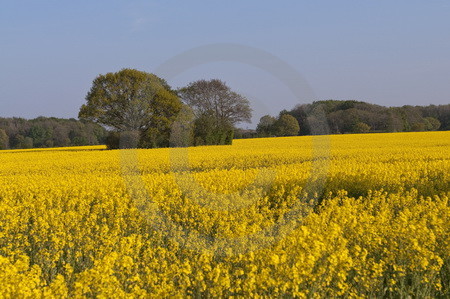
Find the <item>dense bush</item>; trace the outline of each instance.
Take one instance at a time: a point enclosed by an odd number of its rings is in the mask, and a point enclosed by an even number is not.
[[[111,131],[113,132],[109,132],[108,136],[106,138],[106,145],[108,149],[123,149],[136,148],[139,146],[140,138],[140,132],[136,131],[127,131],[121,132]]]

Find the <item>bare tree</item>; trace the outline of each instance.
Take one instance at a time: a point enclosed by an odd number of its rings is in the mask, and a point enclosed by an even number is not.
[[[193,109],[197,118],[206,115],[212,116],[219,123],[227,123],[231,125],[241,122],[250,122],[252,111],[248,100],[243,96],[231,90],[223,81],[216,79],[210,80],[199,80],[191,83],[186,87],[179,90],[179,94],[182,100]]]

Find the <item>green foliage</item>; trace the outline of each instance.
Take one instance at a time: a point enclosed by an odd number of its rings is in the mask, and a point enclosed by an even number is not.
[[[422,109],[423,116],[436,118],[440,123],[439,130],[450,130],[450,104],[448,105],[432,105],[424,107],[421,107]]]
[[[142,147],[164,147],[169,146],[169,141],[171,126],[183,106],[176,94],[164,80],[152,74],[131,69],[124,69],[118,72],[100,75],[94,80],[91,89],[86,97],[87,103],[82,106],[79,113],[80,119],[87,119],[112,128],[118,132],[139,131],[141,136],[137,146]]]
[[[300,135],[307,135],[314,134],[313,129],[317,121],[327,122],[331,134],[342,133],[357,133],[360,128],[358,123],[364,123],[369,126],[371,131],[376,132],[401,132],[431,130],[450,130],[450,105],[411,106],[395,107],[385,107],[358,101],[345,101],[327,100],[325,101],[318,101],[308,104],[299,105],[287,113],[296,118],[300,125]],[[321,116],[316,112],[321,110],[326,114]]]
[[[411,129],[410,130],[414,132],[418,132],[425,131],[425,123],[421,122],[417,122],[419,123],[415,123],[411,125]]]
[[[234,126],[239,122],[250,122],[251,114],[252,111],[248,100],[244,97],[233,91],[224,82],[216,79],[210,80],[199,80],[191,83],[186,87],[179,90],[179,94],[184,102],[191,107],[195,116],[194,127],[194,145],[200,145],[232,144],[234,132]]]
[[[80,121],[73,119],[64,119],[39,117],[35,119],[29,120],[18,118],[0,118],[0,129],[5,132],[9,140],[9,148],[16,149],[37,147],[41,148],[48,147],[95,145],[104,143],[106,135],[106,129],[99,125],[88,121]]]
[[[18,134],[20,135],[16,135],[13,140],[14,140],[15,148],[24,149],[28,149],[33,148],[33,139],[30,137],[26,137],[22,135]]]
[[[44,146],[49,143],[47,141],[51,139],[52,134],[51,129],[46,128],[40,125],[35,125],[31,127],[30,131],[30,135],[29,137],[33,139],[34,146],[37,147],[44,147]]]
[[[9,138],[5,131],[6,130],[0,129],[0,150],[4,149],[8,149],[9,147]]]
[[[353,132],[356,133],[366,133],[370,131],[370,126],[365,123],[361,122],[357,122],[353,128]]]
[[[231,145],[233,140],[234,132],[234,128],[231,124],[224,122],[218,122],[214,116],[208,114],[204,114],[196,118],[194,125],[194,145]]]
[[[235,128],[234,132],[234,136],[233,139],[242,139],[255,138],[259,137],[259,135],[256,130],[252,129]]]
[[[425,117],[424,120],[425,125],[426,129],[426,130],[430,131],[434,131],[438,130],[441,126],[441,122],[437,119],[433,117]]]
[[[186,87],[180,89],[179,93],[183,101],[192,108],[196,115],[199,116],[206,114],[210,114],[220,122],[227,123],[234,125],[240,122],[250,122],[252,110],[249,101],[243,96],[231,90],[231,88],[223,81],[216,79],[210,80],[199,80],[191,83]]]
[[[265,116],[261,117],[256,129],[258,136],[263,137],[269,137],[275,135],[274,128],[274,124],[275,124],[277,120],[276,118],[269,115],[263,115]]]
[[[108,149],[125,149],[134,148],[138,147],[141,137],[140,135],[141,135],[139,131],[123,131],[121,132],[113,131],[108,134],[108,135],[106,139],[106,144]]]
[[[82,136],[75,136],[72,141],[72,144],[75,146],[81,146],[87,144],[88,142],[86,138]],[[48,143],[46,144],[50,144],[52,143]]]
[[[300,128],[299,124],[296,118],[291,115],[286,112],[288,111],[282,111],[277,119],[269,115],[266,115],[261,118],[256,130],[259,137],[280,136],[295,136],[299,134]]]
[[[193,145],[195,137],[194,135],[195,117],[193,110],[187,105],[183,105],[183,107],[173,124],[171,129],[170,140],[170,147],[187,147]]]
[[[298,121],[292,116],[288,114],[282,114],[275,123],[274,125],[275,127],[275,131],[277,136],[295,136],[299,134],[300,128]]]
[[[108,149],[119,149],[120,147],[120,133],[115,131],[112,131],[111,133],[110,131],[106,138],[106,145]]]

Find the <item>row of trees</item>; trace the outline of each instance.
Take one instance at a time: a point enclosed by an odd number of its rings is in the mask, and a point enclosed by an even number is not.
[[[106,143],[109,148],[147,148],[179,146],[231,144],[236,124],[240,122],[250,122],[252,110],[247,99],[229,88],[224,82],[216,79],[194,81],[184,88],[173,90],[166,81],[153,74],[131,69],[124,69],[118,72],[100,75],[94,80],[91,88],[86,97],[86,103],[80,108],[79,115],[80,121],[51,118],[40,118],[33,120],[17,119],[5,119],[0,127],[0,148],[21,148],[84,145]]]
[[[147,148],[177,146],[231,144],[235,125],[239,122],[250,122],[251,110],[248,99],[233,91],[223,82],[217,79],[196,81],[183,88],[175,90],[170,87],[166,81],[152,74],[131,69],[124,69],[118,72],[100,75],[94,80],[91,89],[86,97],[86,103],[80,108],[79,119],[95,122],[108,128],[111,132],[107,139],[108,148],[129,148],[136,147]]]
[[[92,122],[85,121],[81,121],[74,119],[66,119],[39,117],[35,119],[29,120],[21,118],[0,118],[0,149],[24,149],[38,147],[55,147],[74,146],[89,145],[104,144],[107,134],[106,129],[99,125]]]
[[[100,75],[94,80],[91,88],[86,97],[86,103],[80,108],[79,115],[80,121],[73,119],[62,119],[41,117],[31,120],[16,118],[0,118],[0,149],[107,144],[109,148],[129,148],[136,147],[147,148],[177,146],[232,144],[233,138],[307,135],[314,134],[314,129],[326,123],[330,134],[344,133],[389,132],[437,130],[450,130],[450,105],[387,107],[356,101],[317,101],[310,104],[299,105],[290,110],[282,110],[277,118],[266,114],[261,118],[256,130],[235,129],[237,124],[243,122],[250,122],[252,111],[246,98],[233,91],[222,81],[216,79],[210,80],[199,80],[177,90],[171,88],[167,82],[156,75],[132,69],[124,69],[118,72]]]
[[[313,134],[313,126],[322,124],[324,122],[328,125],[330,134],[355,133],[380,132],[436,131],[437,130],[450,130],[450,105],[443,105],[388,107],[381,106],[358,101],[344,101],[329,100],[325,101],[317,101],[310,104],[305,104],[299,105],[289,111],[285,110],[281,111],[279,118],[285,115],[288,115],[296,119],[300,127],[298,135],[309,135]],[[283,133],[276,129],[275,118],[267,115],[261,118],[254,136],[283,136]],[[246,136],[252,136],[248,131]]]

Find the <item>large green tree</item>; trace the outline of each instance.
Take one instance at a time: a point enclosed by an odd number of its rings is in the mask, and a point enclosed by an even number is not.
[[[132,146],[149,147],[158,147],[169,146],[170,129],[172,124],[182,107],[182,103],[176,94],[164,80],[153,74],[131,69],[122,69],[121,71],[98,76],[93,82],[92,86],[86,97],[86,103],[80,108],[79,118],[93,121],[111,128],[117,133],[123,133],[127,136],[126,141]],[[138,140],[129,140],[131,136],[138,136]],[[125,147],[131,147],[128,143]],[[130,134],[125,132],[135,132]]]
[[[277,136],[295,136],[299,134],[300,128],[299,124],[296,118],[291,115],[287,114],[282,114],[277,120],[274,125],[275,127],[275,131]]]
[[[277,120],[275,117],[268,115],[263,115],[265,116],[261,117],[256,129],[256,131],[259,137],[268,137],[272,136],[276,134],[274,126]]]

